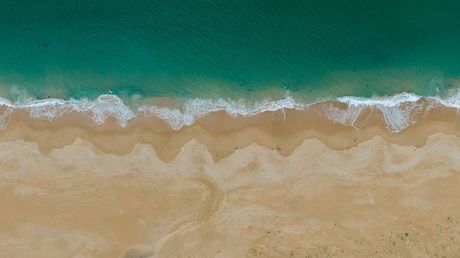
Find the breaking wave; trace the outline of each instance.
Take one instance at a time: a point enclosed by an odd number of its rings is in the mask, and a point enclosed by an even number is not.
[[[252,102],[246,100],[206,99],[190,99],[183,102],[178,106],[143,104],[136,108],[132,108],[116,95],[104,94],[92,100],[86,99],[77,100],[47,99],[22,102],[14,102],[0,97],[0,128],[5,128],[12,113],[16,110],[25,110],[31,118],[51,121],[67,113],[79,113],[90,118],[98,125],[102,124],[110,117],[115,118],[120,126],[126,127],[129,121],[139,116],[149,117],[154,116],[166,121],[174,130],[178,130],[185,126],[190,126],[199,118],[213,112],[224,111],[233,117],[240,116],[248,117],[263,112],[287,109],[306,110],[312,108],[320,112],[326,117],[333,122],[360,128],[370,114],[376,111],[382,113],[387,129],[391,132],[397,132],[402,130],[412,123],[416,122],[418,118],[434,107],[443,106],[460,110],[460,91],[446,98],[434,97],[424,97],[409,93],[403,93],[391,96],[374,98],[366,98],[347,96],[331,99],[321,100],[311,103],[304,103],[297,101],[289,95],[277,100],[267,100]]]

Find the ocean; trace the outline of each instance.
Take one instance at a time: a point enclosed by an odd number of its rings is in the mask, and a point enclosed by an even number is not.
[[[101,113],[129,120],[143,110],[155,110],[155,114],[168,120],[177,120],[176,128],[191,124],[196,116],[222,109],[237,115],[249,115],[253,113],[284,108],[304,107],[319,101],[348,97],[345,102],[359,99],[366,103],[375,99],[384,106],[394,106],[399,103],[427,97],[456,106],[460,71],[460,20],[457,15],[460,5],[459,1],[331,1],[327,0],[283,1],[236,1],[232,0],[210,1],[206,0],[180,1],[130,1],[106,0],[59,1],[55,0],[33,1],[2,0],[0,4],[0,94],[7,117],[9,108],[27,108],[64,106],[70,110],[102,109]],[[48,119],[63,111],[50,112],[48,107],[46,114],[35,114]],[[171,106],[158,99],[170,99]]]

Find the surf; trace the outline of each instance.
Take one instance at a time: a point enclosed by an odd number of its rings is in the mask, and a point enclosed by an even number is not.
[[[97,125],[102,125],[110,118],[114,118],[120,127],[126,127],[135,117],[156,117],[166,122],[174,130],[193,125],[196,120],[209,114],[222,111],[233,117],[250,117],[265,112],[283,112],[291,109],[308,112],[319,112],[332,122],[354,127],[358,130],[372,116],[376,113],[382,117],[388,131],[395,133],[399,132],[422,117],[429,111],[438,107],[460,110],[460,90],[444,98],[431,96],[427,97],[405,92],[389,96],[368,98],[349,96],[318,100],[311,102],[303,102],[290,95],[277,99],[266,99],[255,101],[247,99],[208,99],[192,98],[181,101],[174,105],[162,104],[152,104],[155,100],[141,101],[134,105],[114,94],[103,94],[94,99],[46,99],[23,101],[12,101],[5,98],[0,98],[0,128],[5,129],[8,125],[9,117],[16,111],[25,111],[31,119],[47,120],[51,122],[69,114],[76,114],[80,116],[89,118]]]

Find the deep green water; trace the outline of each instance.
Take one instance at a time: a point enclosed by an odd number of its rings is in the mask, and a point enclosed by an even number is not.
[[[425,95],[443,94],[447,89],[457,87],[456,77],[460,76],[460,1],[431,1],[418,0],[380,1],[340,0],[296,1],[247,0],[234,1],[176,0],[158,1],[82,0],[76,1],[58,0],[27,1],[23,0],[0,0],[0,81],[3,96],[12,97],[24,91],[39,98],[53,97],[66,98],[92,97],[105,93],[127,95],[192,97],[239,97],[269,89],[285,91],[307,98],[332,97],[347,95],[363,96],[386,95],[405,91]]]

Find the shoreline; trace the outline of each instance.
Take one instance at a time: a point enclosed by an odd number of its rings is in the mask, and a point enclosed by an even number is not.
[[[0,97],[0,128],[5,129],[8,125],[10,117],[17,113],[27,112],[31,119],[45,120],[50,121],[57,120],[64,116],[81,116],[81,120],[90,119],[95,125],[104,125],[107,120],[114,120],[122,127],[126,127],[141,118],[159,119],[167,123],[171,129],[178,131],[184,127],[190,127],[199,120],[215,113],[225,112],[228,116],[236,118],[248,118],[269,112],[282,112],[285,119],[285,111],[299,111],[307,113],[318,113],[332,122],[354,127],[359,129],[368,125],[368,120],[381,120],[389,132],[396,133],[402,131],[412,123],[416,122],[434,109],[441,109],[460,110],[460,91],[456,90],[444,98],[432,96],[419,96],[412,93],[403,93],[382,97],[367,98],[352,96],[316,100],[312,102],[304,102],[297,100],[288,94],[281,98],[272,99],[266,96],[262,99],[257,100],[241,99],[237,100],[227,99],[200,99],[196,98],[184,100],[174,99],[170,97],[155,97],[142,99],[141,95],[130,99],[123,99],[117,95],[103,94],[92,100],[86,99],[77,100],[49,99],[31,100],[14,103]]]

